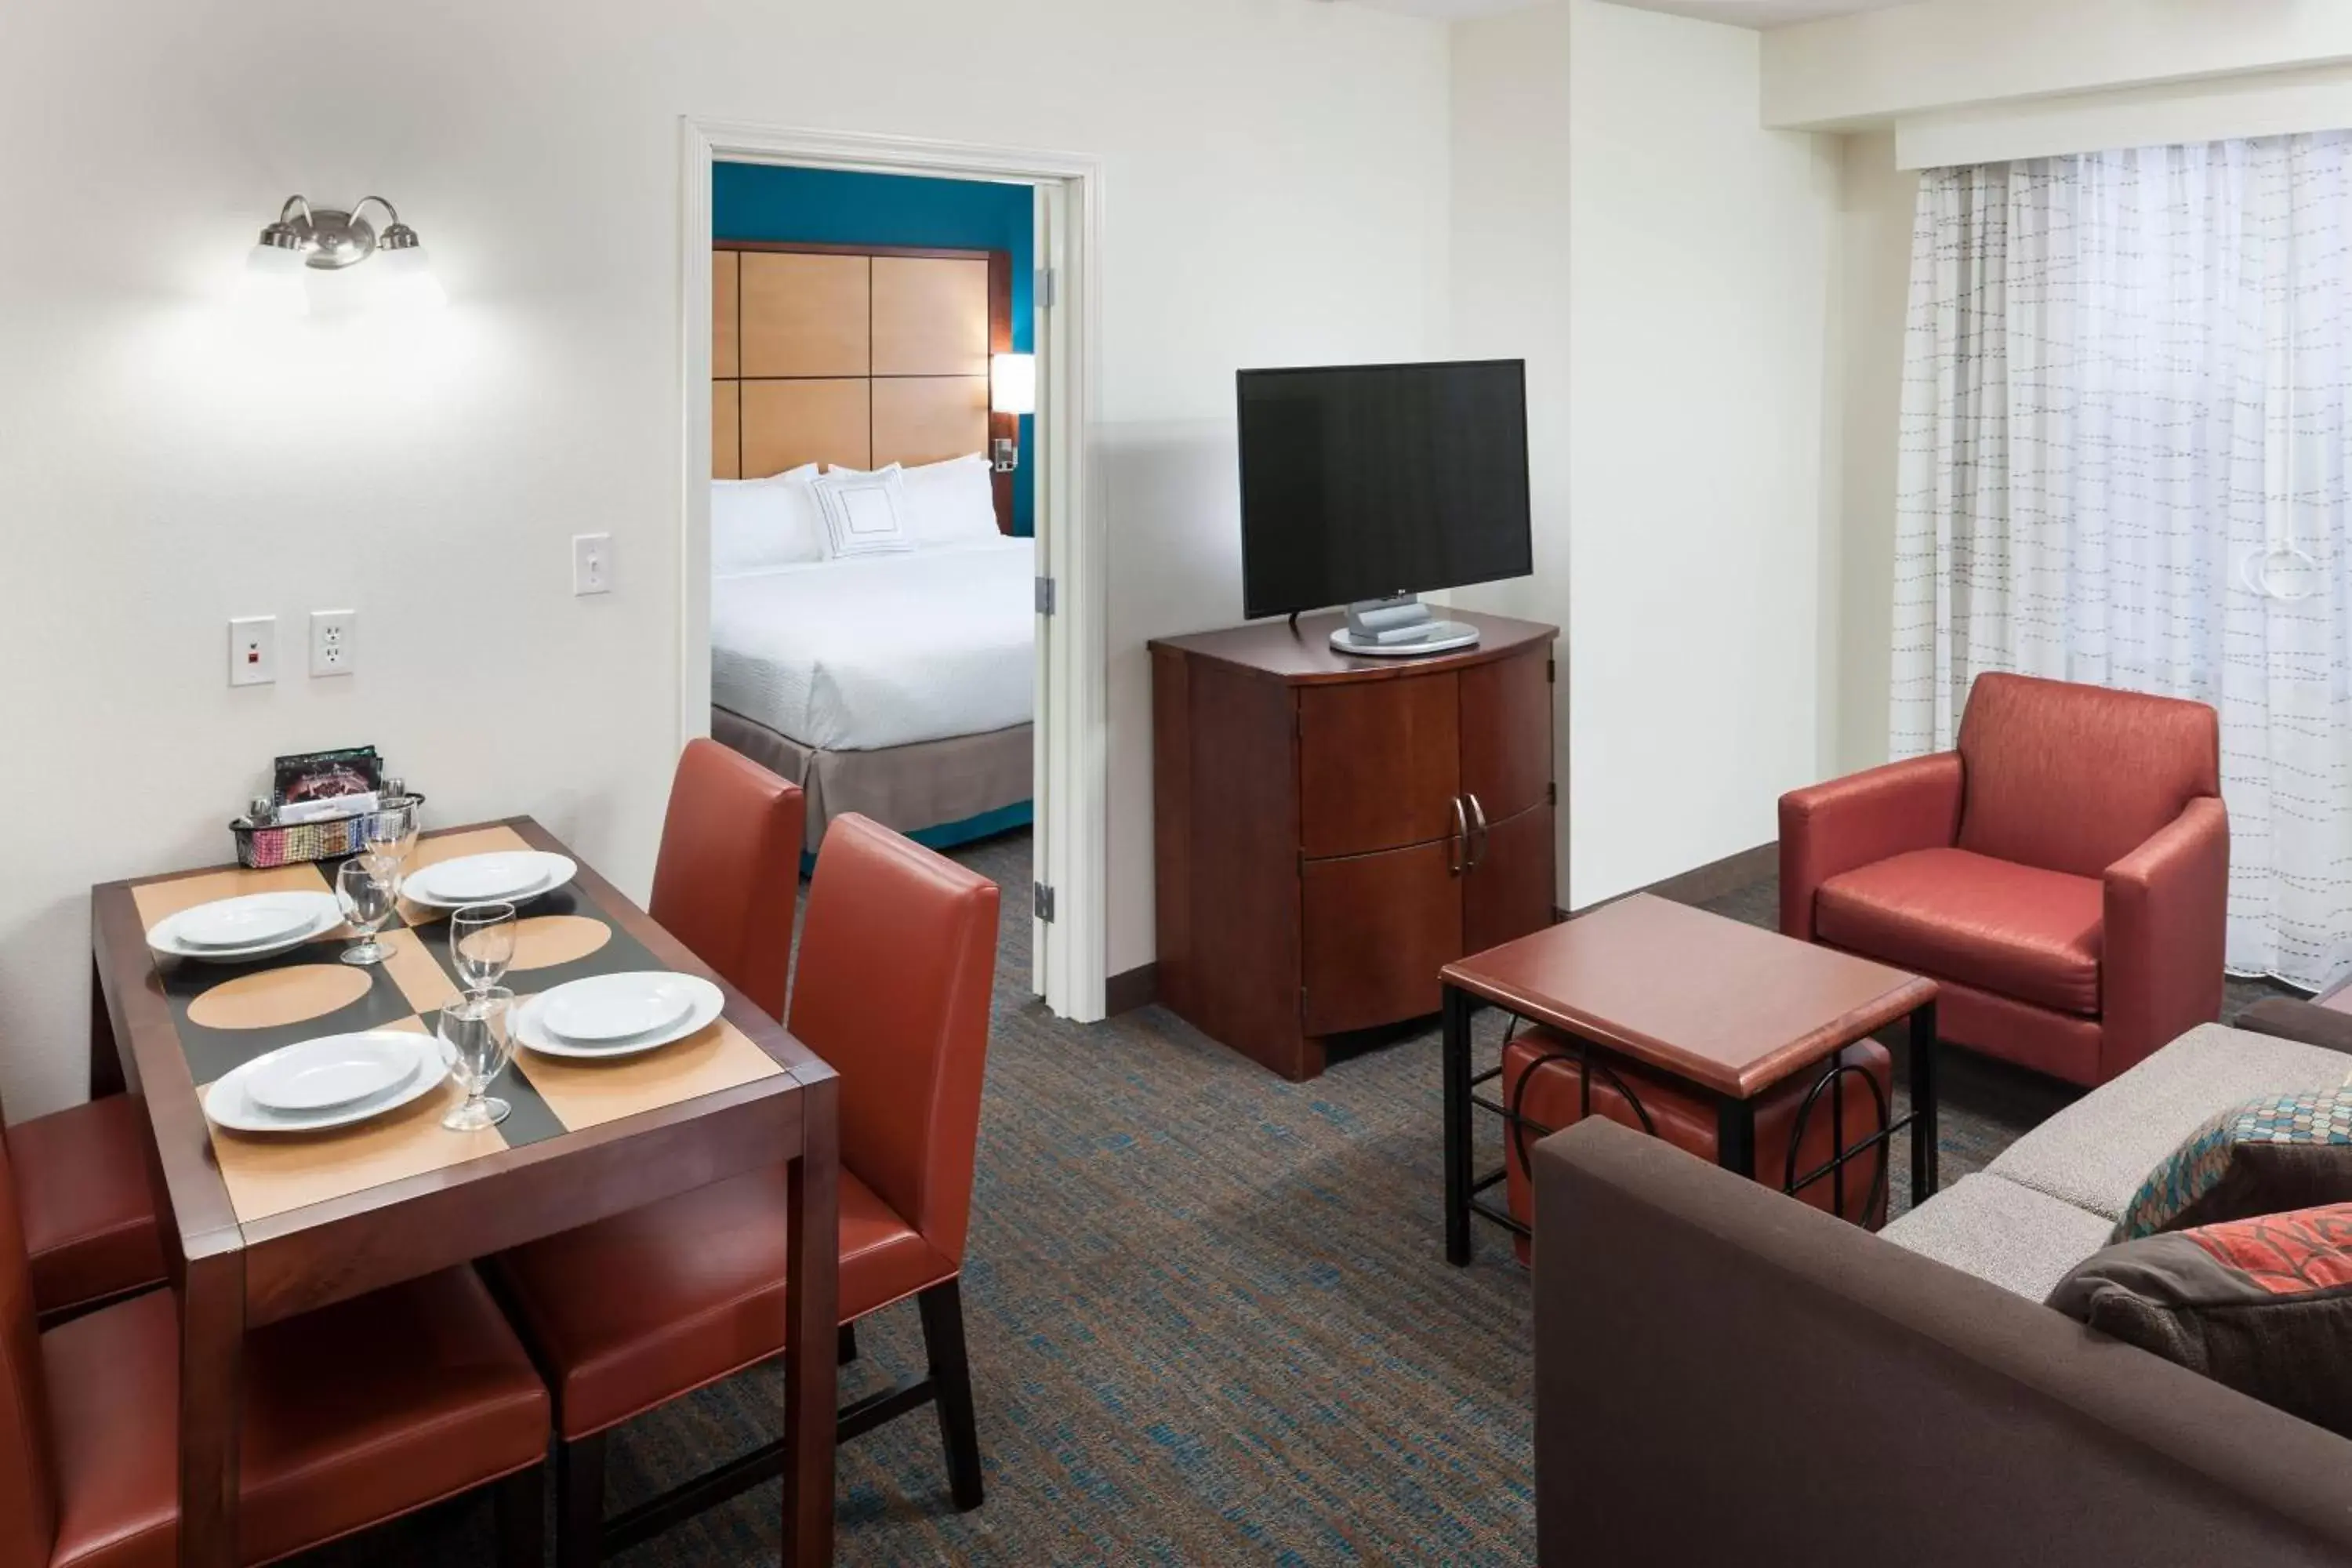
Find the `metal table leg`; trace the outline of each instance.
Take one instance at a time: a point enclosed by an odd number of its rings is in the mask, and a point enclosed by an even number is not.
[[[1455,1267],[1470,1262],[1470,1198],[1472,1150],[1471,1118],[1471,1023],[1477,1000],[1468,992],[1449,983],[1442,988],[1446,1258]]]
[[[1937,1029],[1936,1002],[1930,999],[1910,1014],[1908,1057],[1908,1082],[1911,1102],[1912,1205],[1914,1208],[1936,1194],[1937,1184],[1937,1127],[1936,1066]]]
[[[1749,1100],[1725,1099],[1718,1101],[1717,1161],[1723,1168],[1752,1180],[1755,1176],[1755,1103]]]

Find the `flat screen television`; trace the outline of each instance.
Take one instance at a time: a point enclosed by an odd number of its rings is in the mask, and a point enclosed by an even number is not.
[[[1513,360],[1242,371],[1237,379],[1245,616],[1253,618],[1461,586],[1526,574],[1532,569],[1523,361]]]

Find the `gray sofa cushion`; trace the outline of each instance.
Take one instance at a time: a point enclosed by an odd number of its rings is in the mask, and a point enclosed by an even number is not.
[[[2217,1111],[2258,1095],[2320,1089],[2342,1085],[2352,1069],[2352,1058],[2327,1048],[2214,1025],[2202,1025],[2034,1129],[1988,1165],[1987,1172],[2116,1222],[2152,1169]]]
[[[1990,1173],[1962,1177],[1923,1205],[1890,1222],[1880,1233],[1884,1239],[2038,1302],[2075,1266],[2106,1245],[2111,1221]]]

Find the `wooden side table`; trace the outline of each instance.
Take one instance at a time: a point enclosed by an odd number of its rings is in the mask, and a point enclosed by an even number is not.
[[[1469,1221],[1474,1213],[1518,1232],[1525,1227],[1478,1195],[1507,1177],[1503,1168],[1479,1178],[1472,1173],[1471,1115],[1474,1103],[1507,1118],[1507,1107],[1475,1097],[1476,1087],[1502,1070],[1472,1076],[1470,1023],[1476,1007],[1492,1005],[1564,1034],[1599,1067],[1633,1066],[1674,1080],[1717,1107],[1717,1163],[1754,1179],[1756,1110],[1765,1093],[1837,1056],[1845,1047],[1899,1019],[1909,1018],[1909,1113],[1837,1153],[1840,1165],[1910,1130],[1913,1203],[1936,1191],[1936,984],[1930,980],[1648,895],[1636,895],[1443,968],[1446,1251],[1454,1265],[1470,1261]]]

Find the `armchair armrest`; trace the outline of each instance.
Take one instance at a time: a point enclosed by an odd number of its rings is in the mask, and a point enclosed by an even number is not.
[[[1599,1117],[1536,1144],[1535,1344],[1538,1558],[1545,1564],[1804,1563],[1809,1568],[1977,1568],[1983,1563],[2117,1563],[2142,1568],[2200,1568],[2217,1563],[2352,1563],[2352,1515],[2343,1505],[2352,1443],[2066,1318]]]
[[[2190,800],[2179,817],[2105,872],[2102,951],[2100,1080],[2112,1079],[2199,1023],[2219,1020],[2223,998],[2229,866],[2229,833],[2226,808],[2218,797],[2203,796]]]
[[[1779,803],[1780,928],[1785,935],[1810,942],[1814,936],[1815,895],[1822,883],[1837,875],[1912,850],[1949,847],[1957,840],[1962,799],[1963,768],[1958,752],[1944,752],[1898,762],[1784,795]]]

